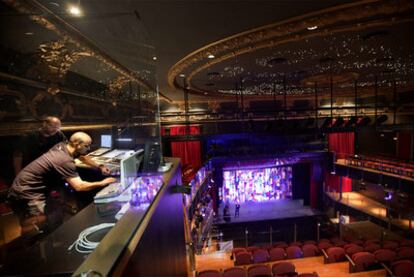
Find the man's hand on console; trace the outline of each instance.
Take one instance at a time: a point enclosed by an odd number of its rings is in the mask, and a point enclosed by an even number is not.
[[[105,178],[102,182],[104,187],[106,185],[107,185],[111,183],[117,182],[117,179],[112,177],[107,177],[109,178]]]

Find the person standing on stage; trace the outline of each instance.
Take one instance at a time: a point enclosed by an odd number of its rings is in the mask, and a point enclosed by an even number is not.
[[[43,119],[42,125],[39,129],[34,132],[25,135],[18,143],[15,148],[13,155],[13,164],[14,172],[16,176],[24,167],[45,153],[52,147],[59,142],[68,141],[64,134],[60,130],[61,126],[61,122],[59,118],[52,116],[48,116]]]
[[[235,218],[239,217],[240,207],[240,205],[238,199],[237,199],[235,207],[235,217],[234,215]]]
[[[68,183],[71,187],[77,191],[88,191],[96,188],[105,186],[116,181],[115,178],[109,177],[97,182],[90,182],[82,180],[77,172],[74,160],[82,155],[86,155],[90,148],[92,141],[91,137],[87,134],[82,132],[76,132],[70,138],[69,142],[61,142],[52,147],[50,150],[35,160],[21,170],[14,180],[8,194],[8,201],[18,216],[22,227],[22,233],[28,232],[34,229],[39,229],[39,224],[44,224],[49,214],[53,214],[54,210],[50,204],[56,196],[53,189],[58,176]],[[107,170],[101,168],[102,173]]]

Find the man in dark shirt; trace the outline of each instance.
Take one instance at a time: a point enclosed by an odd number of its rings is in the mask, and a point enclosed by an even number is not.
[[[68,141],[64,134],[60,130],[61,126],[61,122],[59,118],[50,116],[44,118],[41,128],[34,132],[30,133],[26,135],[19,141],[17,146],[13,154],[13,164],[15,175],[17,176],[21,169],[48,151],[52,147],[56,144],[63,141]]]
[[[46,220],[48,212],[48,197],[53,185],[47,181],[53,180],[53,177],[59,176],[68,183],[71,187],[77,191],[88,191],[98,187],[102,187],[117,180],[115,178],[109,177],[97,182],[90,182],[82,180],[77,172],[74,159],[86,154],[90,148],[92,140],[88,134],[81,132],[77,132],[71,136],[69,142],[62,142],[57,144],[44,154],[32,162],[19,172],[12,185],[9,192],[8,198],[19,217],[22,227],[22,232],[29,231],[38,225]]]

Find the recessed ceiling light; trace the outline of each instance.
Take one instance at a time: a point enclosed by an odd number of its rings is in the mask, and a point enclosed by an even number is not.
[[[158,59],[156,58],[158,57],[154,56],[151,58],[155,61]]]
[[[79,6],[76,6],[73,5],[69,6],[68,10],[71,15],[76,16],[81,16],[82,14],[82,12]]]
[[[207,58],[212,59],[216,58],[215,57],[213,54],[209,54],[207,57]]]
[[[178,77],[184,78],[185,76],[186,75],[182,73],[178,75],[180,76]]]
[[[30,35],[34,35],[34,32],[26,32],[25,35],[32,36]]]
[[[314,30],[318,28],[318,26],[314,25],[316,26],[310,26],[306,28],[309,30]]]

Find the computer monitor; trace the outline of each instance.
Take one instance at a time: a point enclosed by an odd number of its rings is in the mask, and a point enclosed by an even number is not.
[[[101,135],[101,147],[106,148],[111,148],[112,146],[112,136],[110,135]]]
[[[143,149],[140,149],[132,154],[128,157],[121,160],[120,165],[120,181],[121,185],[126,187],[133,182],[130,181],[136,178],[134,177],[137,177],[143,157]]]

